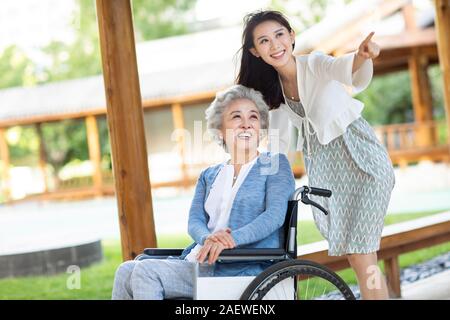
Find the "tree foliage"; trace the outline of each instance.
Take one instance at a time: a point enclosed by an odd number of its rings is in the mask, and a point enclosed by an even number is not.
[[[190,11],[194,6],[197,0],[133,0],[133,17],[136,33],[135,34],[137,41],[146,41],[171,36],[188,33],[187,23]]]
[[[0,54],[0,88],[5,88],[26,85],[30,85],[35,83],[33,74],[34,70],[34,64],[32,60],[27,56],[25,52],[15,45],[11,45],[4,49]]]
[[[38,66],[19,48],[15,46],[8,47],[0,55],[0,88],[29,85],[79,78],[102,74],[98,27],[94,0],[78,0],[70,24],[74,33],[74,38],[72,42],[53,41],[40,49],[49,62],[44,66]],[[186,33],[187,32],[186,21],[189,11],[194,5],[197,0],[133,0],[133,16],[137,41],[143,41]],[[84,122],[79,120],[68,120],[59,122],[43,124],[42,129],[47,155],[47,161],[57,172],[66,164],[74,159],[87,160],[88,156],[86,129]],[[23,164],[24,160],[31,160],[35,163],[37,156],[27,156],[38,152],[36,132],[34,126],[14,129],[20,139],[10,144],[12,163]],[[110,149],[106,120],[103,118],[98,121],[102,153],[108,161],[105,166],[110,167]]]
[[[39,66],[19,47],[12,45],[0,52],[0,88],[32,85],[54,81],[59,81],[101,74],[101,63],[98,30],[94,0],[77,0],[77,5],[70,23],[74,33],[73,41],[69,43],[54,40],[41,49],[48,62],[45,66]],[[364,115],[372,125],[378,125],[413,121],[413,116],[409,73],[405,71],[374,78],[369,88],[356,97],[365,103]],[[187,22],[190,17],[190,12],[197,0],[133,0],[133,18],[135,26],[135,36],[137,41],[143,41],[181,34],[188,32]],[[49,161],[56,171],[73,159],[88,159],[86,131],[84,121],[73,120],[57,123],[49,123],[42,126]],[[337,2],[338,0],[304,0],[300,2],[293,0],[272,0],[272,8],[284,12],[291,18],[298,35],[305,29],[322,20],[329,5]],[[10,144],[10,150],[12,163],[23,164],[22,159],[28,159],[27,154],[35,155],[38,149],[35,128],[31,126],[25,126],[20,129],[14,128],[19,139]],[[446,116],[443,110],[442,83],[442,73],[438,67],[432,67],[429,72],[433,91],[433,103],[435,107],[435,118],[440,119]],[[102,117],[98,121],[102,153],[109,161],[110,148],[106,119]],[[344,4],[352,2],[353,0],[339,0]],[[106,160],[106,166],[111,168],[111,163]]]
[[[73,159],[88,160],[89,158],[87,142],[87,136],[85,122],[80,119],[71,119],[57,122],[47,123],[42,126],[42,132],[46,150],[47,157],[47,161],[55,170],[57,172],[66,164]]]

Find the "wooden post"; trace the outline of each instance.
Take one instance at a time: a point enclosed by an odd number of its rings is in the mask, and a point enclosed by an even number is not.
[[[447,124],[447,143],[450,143],[450,0],[435,0],[436,17],[435,20],[435,27],[437,34],[437,42],[440,66],[443,73],[443,81],[444,99]]]
[[[142,252],[145,247],[157,247],[153,214],[148,162],[144,128],[142,105],[137,67],[131,7],[130,0],[96,0],[105,89],[107,104],[107,116],[111,141],[111,146],[116,193],[118,203],[123,259],[127,260],[132,259]]]
[[[430,125],[433,119],[433,112],[431,92],[429,79],[427,71],[428,65],[428,61],[427,57],[414,52],[412,56],[409,59],[409,66],[411,81],[412,97],[415,121],[418,125],[417,138],[417,142],[419,146],[429,146],[435,144],[432,140],[433,134],[431,131],[432,129]]]
[[[184,128],[185,130],[184,123],[184,119],[182,107],[180,103],[174,103],[172,106],[172,113],[174,126],[175,130],[177,130],[181,133],[177,137],[178,151],[180,155],[182,162],[181,167],[182,173],[183,187],[187,186],[189,182],[188,181],[187,171],[185,157],[185,149]]]
[[[393,298],[400,298],[401,296],[400,268],[399,265],[398,256],[394,256],[384,260],[385,272],[387,280],[388,288],[389,292],[389,296]]]
[[[0,155],[2,162],[1,175],[4,182],[3,183],[4,187],[3,191],[4,195],[6,201],[10,199],[11,195],[10,184],[10,175],[9,171],[10,163],[9,149],[6,138],[6,129],[4,128],[0,128]]]
[[[39,142],[39,167],[41,172],[43,176],[44,184],[44,191],[46,194],[49,190],[48,185],[47,172],[46,168],[47,164],[47,156],[45,144],[45,139],[44,139],[42,130],[41,123],[36,123],[35,126]]]
[[[101,152],[99,139],[99,135],[96,117],[91,115],[86,117],[87,138],[88,142],[90,160],[94,169],[93,174],[93,179],[94,187],[98,195],[101,195],[102,193],[103,186],[101,168]]]

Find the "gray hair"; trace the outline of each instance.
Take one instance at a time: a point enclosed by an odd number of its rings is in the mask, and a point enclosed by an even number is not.
[[[213,139],[225,148],[224,142],[220,137],[219,133],[222,128],[223,113],[232,101],[239,99],[247,99],[253,102],[256,106],[260,115],[261,129],[263,133],[268,129],[269,108],[260,92],[242,85],[234,85],[227,89],[219,92],[218,92],[215,99],[205,111],[208,130]]]

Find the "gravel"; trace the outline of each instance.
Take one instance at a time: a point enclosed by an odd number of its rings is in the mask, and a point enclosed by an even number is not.
[[[439,273],[450,269],[450,252],[448,252],[432,259],[422,263],[414,265],[409,266],[401,270],[400,277],[401,285],[406,285],[432,276]],[[332,292],[328,294],[319,298],[319,299],[330,300],[342,299],[341,294],[336,292]],[[358,301],[361,297],[358,285],[351,285],[349,286]]]

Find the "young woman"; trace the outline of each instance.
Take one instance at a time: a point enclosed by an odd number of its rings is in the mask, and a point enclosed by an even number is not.
[[[268,107],[260,93],[240,85],[236,85],[218,94],[206,112],[207,125],[213,137],[230,155],[230,161],[207,168],[200,174],[189,213],[188,232],[195,242],[185,250],[180,258],[162,259],[150,259],[138,261],[128,261],[121,264],[116,272],[112,295],[112,299],[167,299],[193,296],[193,281],[195,264],[208,261],[210,267],[199,269],[202,276],[246,276],[257,275],[271,264],[267,262],[241,262],[221,264],[215,263],[222,250],[235,247],[248,248],[279,248],[288,201],[295,188],[294,178],[288,160],[284,155],[267,153],[259,154],[257,149],[262,131],[268,127]]]
[[[363,104],[349,95],[365,89],[370,82],[373,72],[372,60],[379,55],[379,46],[371,40],[373,32],[361,43],[357,51],[335,58],[318,52],[294,57],[295,34],[285,17],[277,11],[260,11],[246,16],[240,69],[237,82],[261,92],[270,108],[269,151],[277,149],[284,153],[288,151],[291,125],[298,129],[297,150],[302,150],[310,185],[333,190],[333,195],[330,199],[318,197],[314,199],[331,212],[327,217],[313,207],[314,218],[318,228],[329,244],[329,256],[346,255],[357,276],[363,299],[387,299],[388,295],[385,281],[377,265],[377,255],[386,212],[395,181],[392,164],[385,148],[377,139],[372,128],[361,116]]]

